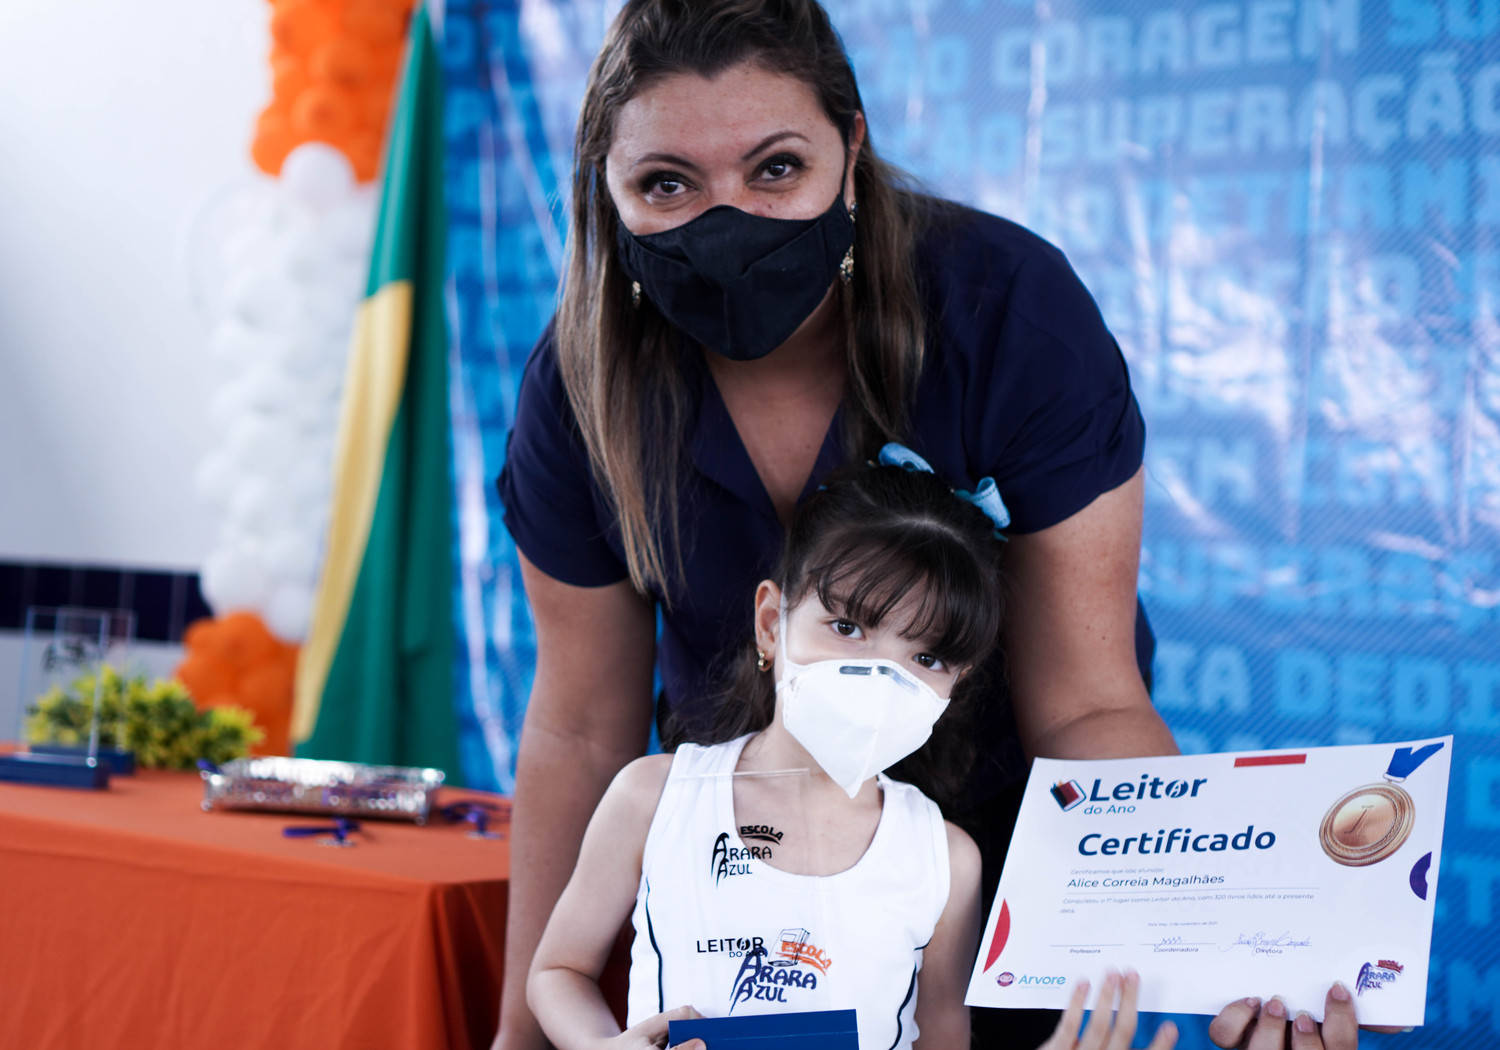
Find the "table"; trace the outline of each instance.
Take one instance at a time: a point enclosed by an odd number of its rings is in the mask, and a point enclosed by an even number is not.
[[[286,825],[326,822],[316,817],[201,810],[202,784],[196,775],[144,771],[95,792],[0,783],[0,1046],[42,1050],[301,1049],[488,1050],[497,1018],[510,855],[508,840],[468,838],[469,826],[365,821],[355,848],[330,848],[312,840],[283,838]],[[439,804],[496,797],[444,789]],[[615,964],[611,999],[622,1000],[621,970]]]

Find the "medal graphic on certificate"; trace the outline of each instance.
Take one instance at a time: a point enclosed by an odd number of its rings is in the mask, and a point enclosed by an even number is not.
[[[1392,855],[1405,843],[1415,823],[1415,806],[1411,796],[1399,785],[1425,761],[1443,747],[1442,741],[1417,748],[1403,747],[1396,749],[1383,776],[1383,782],[1364,785],[1346,792],[1333,803],[1323,817],[1319,830],[1320,843],[1326,855],[1337,863],[1352,867],[1372,865]]]

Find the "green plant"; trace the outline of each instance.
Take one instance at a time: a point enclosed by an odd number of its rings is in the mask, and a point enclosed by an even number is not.
[[[67,685],[53,687],[28,708],[25,731],[28,742],[87,746],[96,690],[99,704],[99,746],[132,749],[140,767],[190,771],[200,757],[218,764],[243,756],[265,737],[249,710],[227,706],[199,710],[181,681],[163,678],[149,683],[144,675],[125,676],[106,663],[97,674],[83,674]]]

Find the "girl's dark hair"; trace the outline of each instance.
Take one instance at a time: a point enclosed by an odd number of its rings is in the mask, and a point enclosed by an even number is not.
[[[994,524],[982,511],[959,498],[936,475],[890,466],[868,466],[840,474],[807,500],[794,517],[775,577],[790,609],[813,594],[830,610],[866,627],[878,626],[908,594],[920,597],[910,622],[900,626],[903,634],[916,638],[945,663],[971,668],[957,683],[948,706],[925,746],[889,770],[891,776],[918,786],[947,811],[954,806],[977,754],[971,727],[984,686],[978,670],[999,644],[1004,598],[1000,567],[1003,543],[994,537]],[[698,743],[719,743],[767,727],[775,714],[774,673],[758,671],[754,635],[735,656],[713,704],[714,720],[707,732],[696,734]]]
[[[853,69],[827,14],[815,0],[628,0],[613,23],[590,70],[577,127],[566,272],[561,286],[554,335],[562,379],[594,472],[612,501],[631,580],[641,592],[659,591],[664,602],[682,576],[677,498],[685,424],[692,411],[692,394],[678,362],[680,336],[647,299],[633,307],[629,280],[616,258],[615,239],[619,218],[606,186],[606,161],[621,108],[641,91],[675,73],[712,77],[743,62],[807,83],[846,142],[863,107]],[[865,450],[905,436],[909,403],[924,361],[925,329],[914,263],[914,244],[931,211],[929,200],[908,189],[908,179],[879,157],[868,128],[852,174],[857,208],[852,281],[835,281],[846,361],[845,448]]]

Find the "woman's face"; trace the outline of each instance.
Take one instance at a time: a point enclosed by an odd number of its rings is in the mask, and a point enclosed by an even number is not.
[[[714,206],[729,205],[755,215],[783,219],[812,219],[829,209],[848,170],[845,199],[853,203],[852,167],[864,133],[862,117],[856,117],[848,153],[839,131],[826,115],[813,90],[801,80],[767,71],[747,61],[708,79],[694,74],[674,74],[653,82],[620,108],[606,162],[607,188],[628,231],[645,236],[682,225]]]

